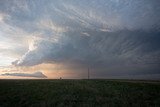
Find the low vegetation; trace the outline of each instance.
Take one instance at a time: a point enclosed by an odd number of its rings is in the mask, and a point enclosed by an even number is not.
[[[158,82],[153,83],[151,82],[142,82],[130,81],[122,80],[124,81],[116,80],[0,80],[0,107],[56,107],[54,106],[63,107],[92,107],[96,106],[101,107],[141,107],[139,106],[148,107],[160,107],[160,83]]]

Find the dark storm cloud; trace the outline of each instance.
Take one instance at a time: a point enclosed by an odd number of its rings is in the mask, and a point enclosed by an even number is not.
[[[8,73],[0,74],[3,76],[16,76],[25,77],[29,77],[42,78],[48,78],[41,72],[35,72],[31,74],[25,73]]]
[[[135,64],[139,65],[144,64],[160,64],[160,44],[159,40],[160,40],[159,33],[151,32],[150,33],[142,31],[135,31],[121,30],[123,31],[111,32],[104,32],[90,31],[86,31],[86,33],[91,36],[86,36],[82,34],[79,32],[67,32],[63,37],[62,35],[57,43],[47,40],[35,41],[34,43],[35,49],[27,52],[15,65],[26,66],[30,66],[43,63],[52,62],[74,62],[86,64],[86,65],[95,64],[99,66],[102,65],[106,66],[107,65],[120,65]]]
[[[10,26],[15,26],[22,29],[27,32],[29,36],[34,37],[32,45],[32,49],[30,49],[19,59],[14,62],[13,61],[13,65],[20,66],[32,66],[43,63],[76,63],[81,64],[85,66],[94,66],[98,71],[102,70],[104,71],[109,70],[113,71],[118,70],[123,71],[127,67],[128,72],[152,70],[154,69],[155,72],[159,72],[160,68],[158,67],[160,64],[160,17],[160,2],[157,0],[89,0],[59,0],[55,1],[49,0],[25,0],[21,1],[17,0],[10,1],[2,0],[0,3],[3,4],[0,8],[0,12],[4,14],[8,15],[8,18],[4,18],[3,21],[6,24]],[[133,66],[137,66],[134,69]]]

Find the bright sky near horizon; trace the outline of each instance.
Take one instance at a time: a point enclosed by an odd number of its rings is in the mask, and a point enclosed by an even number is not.
[[[87,78],[87,69],[90,68],[92,78],[109,78],[152,79],[160,79],[160,11],[160,4],[159,0],[0,0],[0,78],[61,78]]]

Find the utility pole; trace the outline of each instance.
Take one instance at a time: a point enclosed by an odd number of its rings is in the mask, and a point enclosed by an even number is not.
[[[89,67],[88,68],[88,80],[90,78],[90,74]]]

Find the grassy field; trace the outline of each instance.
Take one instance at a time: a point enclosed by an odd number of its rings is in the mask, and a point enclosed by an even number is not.
[[[98,107],[152,107],[160,107],[160,83],[158,82],[129,81],[125,80],[122,81],[118,80],[0,80],[0,107],[56,107],[54,106],[63,107]]]

